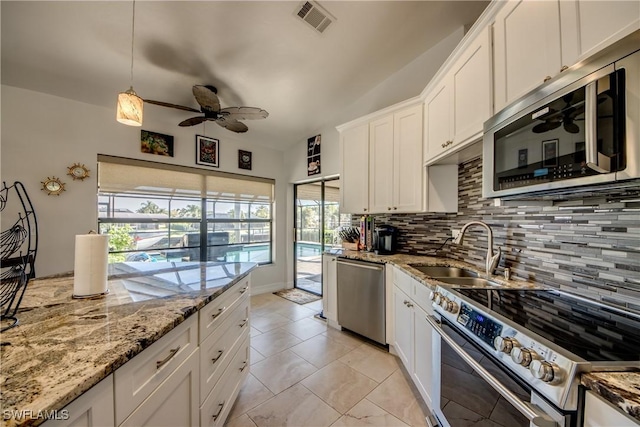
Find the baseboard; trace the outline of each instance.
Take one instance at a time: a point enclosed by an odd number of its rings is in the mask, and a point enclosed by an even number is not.
[[[257,295],[261,294],[272,293],[280,290],[287,289],[286,283],[273,283],[271,284],[267,284],[256,286],[252,286],[251,291],[251,295]]]

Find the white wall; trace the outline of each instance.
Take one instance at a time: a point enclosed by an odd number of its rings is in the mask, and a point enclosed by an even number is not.
[[[140,153],[140,128],[125,126],[115,121],[115,93],[113,108],[103,108],[41,93],[3,85],[2,94],[1,140],[0,145],[1,166],[0,177],[10,185],[15,181],[23,182],[33,203],[39,225],[39,245],[36,263],[36,272],[39,277],[73,270],[75,236],[97,228],[97,184],[96,175],[97,153],[195,167],[195,134],[203,134],[203,127],[179,128],[168,110],[160,107],[146,107],[143,129],[174,135],[174,158]],[[220,168],[215,170],[246,174],[276,179],[275,219],[274,234],[276,243],[274,265],[260,267],[253,277],[254,288],[278,289],[283,288],[287,271],[285,238],[288,209],[286,205],[287,176],[282,152],[239,141],[232,133],[211,123],[206,126],[206,135],[220,139]],[[48,196],[41,189],[41,181],[50,176],[59,177],[66,185],[66,191],[59,196]],[[82,181],[73,181],[67,174],[67,167],[77,162],[85,164],[90,170],[90,177]],[[245,171],[237,168],[237,149],[250,150],[253,154],[253,171]],[[147,113],[153,108],[153,115]]]

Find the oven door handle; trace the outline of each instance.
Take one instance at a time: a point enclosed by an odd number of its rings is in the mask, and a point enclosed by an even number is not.
[[[435,331],[453,350],[504,398],[513,406],[535,426],[542,427],[557,427],[558,423],[536,407],[522,400],[503,385],[499,381],[463,350],[463,348],[444,332],[440,325],[439,320],[430,315],[426,317],[427,322],[433,327]]]

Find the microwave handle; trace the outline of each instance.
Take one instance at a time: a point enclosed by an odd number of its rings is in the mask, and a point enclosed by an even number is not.
[[[530,421],[533,426],[542,427],[558,427],[557,423],[547,415],[522,400],[502,384],[481,365],[464,351],[462,347],[458,344],[442,330],[438,320],[433,316],[430,315],[426,317],[427,322],[432,326],[434,330],[455,352],[503,397],[523,415]]]
[[[608,173],[612,171],[602,168],[598,163],[597,136],[596,128],[597,126],[597,80],[590,83],[586,86],[585,101],[585,150],[586,166],[599,173]]]

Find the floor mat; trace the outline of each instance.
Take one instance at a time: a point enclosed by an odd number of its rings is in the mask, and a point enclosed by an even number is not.
[[[306,291],[299,289],[288,289],[284,290],[281,290],[273,293],[276,295],[296,303],[299,304],[305,304],[316,301],[321,299],[322,297]]]

